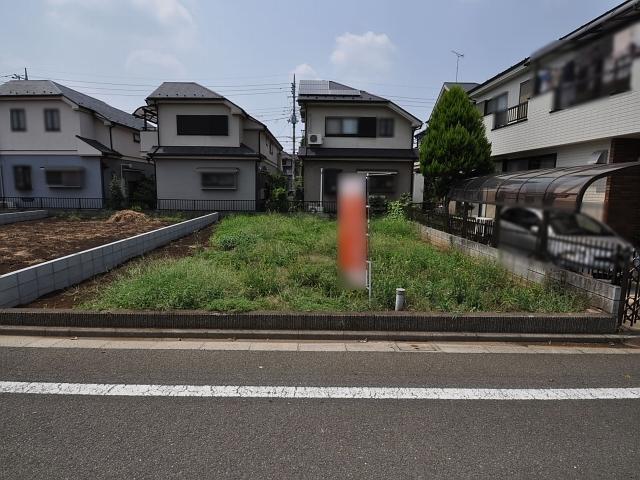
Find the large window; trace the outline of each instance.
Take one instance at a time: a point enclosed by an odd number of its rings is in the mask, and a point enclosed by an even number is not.
[[[26,191],[32,190],[31,171],[31,166],[13,166],[14,176],[14,181],[16,190]]]
[[[11,109],[10,111],[11,131],[26,131],[26,113],[24,109]]]
[[[508,104],[508,96],[507,92],[497,96],[490,99],[485,102],[485,109],[484,114],[487,115],[497,112],[499,112],[507,110]]]
[[[82,188],[84,183],[84,171],[81,169],[53,169],[46,169],[45,174],[46,182],[49,187],[56,188]]]
[[[519,99],[520,104],[527,102],[531,98],[533,91],[533,84],[530,78],[529,80],[524,81],[520,84]]]
[[[177,135],[201,135],[224,136],[228,136],[228,116],[224,115],[177,115]]]
[[[378,137],[394,137],[394,118],[378,118]]]
[[[358,171],[358,173],[362,173],[364,174],[369,173],[368,182],[368,193],[371,195],[380,195],[393,194],[396,189],[396,183],[397,171]]]
[[[376,117],[326,117],[325,122],[325,136],[341,136],[364,137],[376,137],[377,129],[377,121]]]
[[[327,168],[323,170],[323,193],[326,195],[335,196],[337,193],[338,175],[343,171],[339,169],[329,169]]]
[[[60,113],[58,109],[45,109],[44,111],[45,131],[60,131]]]
[[[203,190],[233,190],[237,189],[237,182],[238,170],[230,170],[228,171],[209,171],[201,172],[201,186]]]

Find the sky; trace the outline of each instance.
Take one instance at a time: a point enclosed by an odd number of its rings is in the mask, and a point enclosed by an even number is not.
[[[526,57],[539,48],[578,27],[615,6],[623,0],[325,0],[321,2],[306,0],[39,0],[0,0],[0,81],[27,68],[30,79],[52,79],[130,112],[144,104],[145,97],[163,81],[196,81],[224,95],[267,124],[288,152],[292,148],[291,118],[292,108],[290,83],[295,72],[297,79],[331,79],[391,99],[422,120],[427,120],[443,81],[455,81],[456,57],[450,50],[461,52],[458,81],[481,82]]]

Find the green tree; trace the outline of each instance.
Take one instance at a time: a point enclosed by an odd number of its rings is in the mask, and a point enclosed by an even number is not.
[[[110,208],[116,210],[123,209],[125,201],[125,197],[122,188],[122,184],[121,177],[113,175],[111,179],[109,186],[109,197],[107,203]]]
[[[491,173],[494,166],[490,158],[491,146],[486,137],[481,115],[462,88],[455,86],[443,94],[433,112],[425,135],[420,146],[420,161],[421,169],[430,190],[438,198],[444,197],[453,183],[461,179]]]

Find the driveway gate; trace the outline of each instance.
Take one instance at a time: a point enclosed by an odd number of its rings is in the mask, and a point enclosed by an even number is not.
[[[621,284],[621,304],[618,313],[619,326],[627,322],[632,326],[638,321],[640,314],[640,251],[635,250],[632,255],[631,259],[627,262],[623,272]]]

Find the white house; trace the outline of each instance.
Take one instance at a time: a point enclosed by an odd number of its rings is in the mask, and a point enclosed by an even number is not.
[[[165,82],[146,98],[146,106],[139,108],[135,113],[145,121],[141,145],[142,151],[155,161],[158,203],[159,208],[182,209],[256,210],[265,198],[264,186],[266,175],[280,170],[282,146],[265,125],[251,116],[237,105],[213,91],[193,82]]]
[[[8,204],[26,207],[102,208],[108,195],[111,177],[124,177],[127,192],[131,194],[142,175],[153,175],[153,166],[140,153],[140,130],[143,125],[142,121],[101,101],[49,80],[13,80],[0,85],[0,197]]]
[[[370,93],[331,81],[301,80],[298,99],[305,128],[305,146],[300,148],[299,157],[303,163],[304,201],[315,201],[332,202],[336,200],[338,173],[350,173],[383,172],[389,174],[371,177],[369,184],[369,193],[396,200],[401,194],[412,192],[413,165],[417,157],[413,144],[414,131],[423,124],[419,119],[389,100]]]
[[[497,173],[542,168],[559,168],[595,163],[614,163],[640,160],[640,1],[631,0],[613,9],[470,90],[469,94],[484,117],[484,122]],[[640,233],[640,192],[638,178],[613,178],[598,180],[585,194],[582,210],[608,223],[620,233],[630,238]]]

